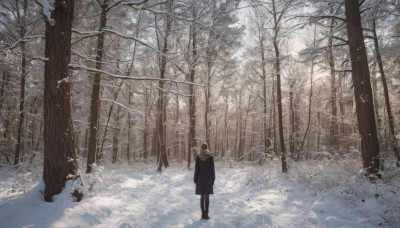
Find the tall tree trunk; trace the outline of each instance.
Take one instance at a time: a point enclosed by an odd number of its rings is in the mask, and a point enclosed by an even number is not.
[[[178,154],[178,162],[181,163],[183,158],[182,159],[182,154],[180,150],[181,135],[180,132],[180,124],[179,120],[180,116],[180,107],[179,96],[177,93],[175,97],[176,103],[176,107],[175,124],[175,136],[176,140],[174,148],[175,148],[175,150]]]
[[[320,111],[318,111],[317,114],[317,152],[321,151],[320,150],[320,141],[321,129],[320,131],[321,124]]]
[[[238,144],[239,140],[237,139],[241,138],[239,136],[241,129],[241,102],[239,102],[239,106],[236,106],[236,113],[240,115],[236,115],[236,120],[235,135],[235,139],[233,148],[234,152],[232,157],[236,160],[236,159],[240,157],[240,155],[238,153]]]
[[[11,114],[11,106],[8,102],[4,105],[6,105],[6,111],[7,115],[5,115],[4,125],[4,129],[3,136],[7,141],[9,141],[8,138],[10,135],[8,134],[10,129],[10,119],[13,117],[9,114]],[[7,71],[6,78],[6,84],[4,85],[9,86],[10,84],[10,75]]]
[[[72,75],[69,71],[68,66],[70,62],[71,52],[71,32],[74,4],[74,0],[56,0],[54,10],[50,17],[55,21],[55,25],[50,24],[49,20],[46,20],[46,27],[45,56],[47,60],[45,64],[44,110],[44,165],[43,176],[45,184],[44,199],[49,202],[52,201],[53,196],[60,193],[64,186],[69,174],[76,174],[76,158],[73,134],[74,134],[71,113],[71,84],[65,80]]]
[[[328,57],[330,72],[330,78],[331,92],[330,96],[331,110],[331,122],[330,133],[329,142],[330,150],[333,151],[334,149],[338,149],[339,145],[338,140],[338,134],[337,111],[337,102],[336,95],[337,91],[336,86],[335,63],[333,51],[333,36],[332,38],[334,31],[335,19],[332,19],[331,21],[328,42]],[[333,13],[333,7],[332,6],[329,13]]]
[[[34,151],[34,138],[35,134],[36,118],[29,118],[32,120],[27,119],[27,126],[29,134],[28,139],[29,137],[29,145],[28,143],[29,150]],[[36,102],[38,98],[36,96],[31,103],[31,105],[29,113],[33,115],[36,115],[38,111],[37,109],[34,109],[35,105],[35,101]]]
[[[209,148],[211,148],[210,139],[211,119],[210,117],[211,107],[210,102],[211,92],[211,88],[210,90],[211,84],[210,86],[211,78],[211,65],[210,60],[207,64],[207,86],[205,89],[205,100],[206,104],[205,114],[204,119],[205,117],[205,122],[206,130],[205,128],[206,138],[206,143],[208,144]]]
[[[290,86],[289,99],[289,107],[290,113],[289,117],[290,121],[290,127],[291,133],[290,131],[289,138],[290,152],[289,156],[293,158],[293,157],[295,153],[295,145],[294,141],[295,129],[295,124],[294,105],[294,101],[293,84],[291,81],[289,88]]]
[[[167,125],[166,127],[167,119],[167,112],[168,102],[168,98],[165,94],[164,97],[164,101],[163,118],[163,122],[164,142],[165,147],[164,149],[163,162],[165,168],[169,167],[168,156],[169,156],[169,152],[167,150]]]
[[[380,140],[382,139],[381,134],[381,120],[379,112],[378,93],[377,83],[378,79],[377,78],[376,65],[376,61],[375,61],[372,67],[373,67],[372,72],[371,71],[372,75],[371,84],[374,101],[374,107],[375,115],[377,123],[376,122],[377,126],[378,138]]]
[[[127,123],[128,121],[127,138],[127,149],[126,147],[127,158],[128,166],[130,163],[130,152],[131,128],[132,128],[131,117],[130,111],[128,111],[128,118]],[[131,99],[132,95],[130,83],[127,87],[129,91],[128,92],[128,102],[129,108],[131,105]],[[135,158],[134,159],[135,161]]]
[[[347,24],[347,33],[349,41],[351,59],[352,69],[352,74],[357,115],[358,127],[361,138],[361,151],[363,162],[363,166],[369,174],[377,174],[379,169],[379,158],[380,154],[376,128],[372,94],[367,56],[365,46],[362,28],[359,8],[359,4],[357,0],[345,0],[345,4]]]
[[[261,56],[262,68],[263,88],[263,131],[264,135],[263,139],[264,145],[264,153],[267,153],[268,143],[268,137],[267,118],[267,83],[266,79],[265,60],[265,52],[264,47],[263,40],[260,40]]]
[[[145,107],[144,124],[143,141],[143,158],[146,162],[148,155],[148,132],[149,124],[148,122],[149,108],[148,109],[149,104],[147,88],[145,88],[144,97],[145,95]]]
[[[205,128],[206,138],[206,143],[208,144],[209,148],[212,148],[210,143],[211,143],[210,137],[211,125],[211,120],[210,116],[211,108],[210,100],[211,96],[211,76],[212,68],[214,64],[213,57],[213,55],[216,51],[213,44],[215,42],[216,36],[215,30],[213,27],[215,23],[216,17],[216,13],[217,3],[216,1],[212,1],[212,6],[211,10],[212,10],[211,22],[208,36],[206,53],[207,65],[207,73],[206,78],[207,76],[206,84],[207,82],[207,86],[205,89],[205,100],[206,104],[205,117],[205,122],[206,130]]]
[[[338,80],[339,98],[339,107],[341,120],[340,127],[340,132],[343,138],[344,137],[346,136],[346,129],[344,121],[345,114],[345,110],[343,92],[343,78],[346,74],[345,72],[343,75],[339,75]]]
[[[273,145],[274,151],[277,155],[278,153],[277,133],[276,128],[277,130],[276,122],[277,124],[276,115],[276,105],[275,90],[276,92],[275,86],[276,88],[275,81],[275,76],[273,76],[272,79],[273,79],[272,86],[272,117],[273,125],[272,123],[273,133]]]
[[[299,159],[300,158],[299,156],[300,154],[297,148],[299,144],[300,138],[299,140],[300,122],[299,108],[300,104],[300,93],[299,90],[297,94],[296,92],[296,95],[294,99],[294,148],[295,146],[294,150],[295,154],[294,153],[295,159]]]
[[[314,67],[315,63],[314,62],[315,58],[313,55],[311,62],[310,82],[310,84],[309,101],[308,110],[308,114],[307,127],[302,140],[301,143],[300,148],[296,149],[298,154],[303,149],[305,141],[306,138],[310,129],[311,121],[311,116],[312,112],[311,111],[312,105],[313,87],[313,83]],[[315,48],[316,42],[316,26],[315,24],[314,33],[313,44],[313,48]],[[306,159],[308,159],[309,151],[309,149],[307,149],[307,152]],[[308,146],[309,144],[309,136],[308,138]]]
[[[157,113],[158,122],[157,120],[158,126],[158,139],[160,143],[160,151],[159,156],[160,156],[158,164],[157,172],[161,172],[163,162],[165,167],[168,167],[168,162],[166,154],[166,126],[165,128],[166,120],[165,122],[166,116],[166,112],[165,114],[167,104],[166,99],[166,95],[164,92],[164,86],[165,82],[161,80],[158,83],[159,91],[158,104],[157,108],[158,114]],[[166,15],[166,25],[165,30],[163,47],[161,59],[160,74],[160,78],[164,80],[165,76],[167,61],[166,57],[168,50],[168,38],[170,34],[172,20],[170,16]],[[171,0],[167,0],[167,5],[169,12],[171,9]]]
[[[112,162],[112,163],[116,163],[118,160],[119,156],[118,152],[119,136],[119,129],[120,113],[120,109],[119,106],[114,115],[115,123],[114,128],[113,145]]]
[[[97,141],[98,124],[100,105],[100,78],[101,74],[97,72],[94,75],[92,90],[92,94],[90,112],[90,122],[89,145],[89,149],[88,153],[86,173],[90,173],[92,169],[91,165],[97,162],[97,145],[98,139]],[[107,16],[108,0],[104,0],[104,1],[101,5],[100,25],[99,30],[100,34],[98,35],[96,51],[96,64],[95,68],[100,71],[102,67],[103,54],[104,48],[104,32],[101,31],[106,27],[107,20]]]
[[[124,80],[121,80],[119,84],[118,88],[116,92],[114,92],[113,98],[113,102],[111,103],[108,111],[108,115],[106,123],[104,128],[103,137],[102,137],[100,149],[97,151],[97,155],[96,155],[98,159],[101,159],[101,157],[103,153],[104,144],[106,140],[107,132],[108,134],[109,125],[113,112],[115,103],[118,98],[119,93],[121,90]],[[117,68],[119,68],[119,64],[117,64]],[[119,61],[118,59],[117,61]]]
[[[246,144],[246,132],[248,116],[250,108],[251,98],[251,96],[249,96],[247,110],[246,109],[246,114],[244,122],[244,127],[241,128],[239,142],[239,157],[243,156]]]
[[[3,104],[5,99],[5,92],[4,94],[6,82],[8,78],[8,77],[7,73],[8,74],[4,68],[3,73],[2,82],[0,94],[0,114],[2,113]],[[1,118],[2,116],[0,115],[0,116]]]
[[[394,151],[395,155],[397,158],[397,166],[400,167],[400,156],[399,149],[397,146],[397,142],[394,125],[394,118],[392,113],[389,95],[387,83],[380,52],[378,39],[376,29],[376,19],[374,15],[373,16],[373,27],[372,31],[373,31],[374,42],[375,52],[381,78],[382,85],[384,93],[385,102],[387,114],[388,121],[389,125],[390,141],[391,146]]]
[[[280,56],[277,37],[278,35],[278,27],[277,14],[275,4],[275,0],[272,0],[272,6],[274,21],[274,31],[275,33],[273,39],[273,44],[275,52],[275,71],[277,82],[277,94],[278,116],[279,137],[282,165],[282,172],[287,173],[286,151],[285,146],[283,132],[283,124],[282,103],[281,87],[280,68]]]
[[[20,159],[20,155],[22,151],[21,161],[23,159],[24,147],[24,116],[25,94],[25,89],[26,67],[26,57],[25,42],[21,41],[21,73],[20,92],[19,117],[18,130],[17,141],[16,145],[14,161],[14,165],[17,165]],[[21,27],[21,34],[20,32],[21,39],[25,37],[25,23],[27,11],[27,0],[24,0],[23,7],[23,14],[21,18],[19,11],[17,12],[18,18],[18,22]],[[16,2],[17,6],[20,3]]]
[[[196,104],[194,85],[190,83],[189,88],[189,120],[190,118],[189,125],[188,150],[188,154],[187,165],[188,169],[190,168],[191,160],[191,156],[196,146]],[[197,37],[196,24],[192,22],[191,27],[191,31],[189,39],[192,41],[192,61],[190,65],[189,82],[194,83],[195,81],[195,71],[197,59]],[[195,6],[193,6],[193,15],[196,19],[196,13]]]
[[[225,100],[226,107],[224,115],[224,132],[222,152],[221,154],[224,158],[225,154],[225,153],[228,148],[228,122],[227,124],[228,118],[227,120],[229,105],[227,102],[227,97]]]

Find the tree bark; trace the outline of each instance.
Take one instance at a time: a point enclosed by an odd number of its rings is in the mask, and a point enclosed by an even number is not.
[[[130,163],[130,152],[131,128],[132,128],[131,117],[130,111],[128,111],[128,115],[127,120],[128,124],[127,135],[127,149],[126,147],[127,158],[128,166]],[[131,85],[127,86],[128,90],[128,104],[130,108],[131,102],[132,93],[131,91]],[[134,159],[135,161],[135,158]]]
[[[374,15],[373,16],[373,27],[372,31],[373,31],[374,42],[375,52],[381,78],[382,85],[384,93],[385,102],[389,126],[390,136],[389,134],[390,139],[390,143],[393,150],[397,159],[397,166],[399,166],[400,168],[400,155],[399,150],[397,146],[397,142],[394,125],[394,118],[392,113],[389,95],[387,83],[380,52],[378,38],[376,30],[376,19]]]
[[[275,93],[276,89],[275,80],[275,76],[273,76],[272,79],[273,80],[272,85],[272,118],[273,124],[272,122],[273,134],[273,149],[276,154],[278,153],[277,132],[276,129],[277,128],[276,125],[277,121],[276,120],[276,100]]]
[[[165,127],[166,121],[166,95],[164,92],[164,86],[165,82],[161,80],[158,83],[159,91],[158,104],[157,108],[158,114],[157,113],[158,123],[158,139],[160,143],[160,149],[158,165],[157,172],[162,172],[162,164],[164,163],[165,168],[168,167],[168,162],[166,154],[166,125]],[[167,61],[166,57],[168,50],[168,38],[170,34],[172,20],[170,16],[166,15],[166,21],[163,47],[161,59],[160,74],[160,78],[164,80],[165,76]],[[168,11],[172,10],[171,9],[171,0],[167,0]]]
[[[196,115],[195,117],[196,111],[196,103],[194,85],[190,83],[189,88],[189,95],[190,93],[189,100],[189,126],[188,149],[188,154],[187,165],[188,169],[190,168],[191,160],[191,155],[196,146]],[[191,27],[191,31],[189,39],[190,40],[192,41],[192,60],[190,66],[189,78],[189,82],[195,83],[195,73],[197,53],[197,39],[196,24],[192,22]],[[196,17],[196,13],[195,6],[193,6],[193,15],[195,19]]]
[[[25,93],[26,61],[26,57],[25,42],[21,41],[21,73],[20,92],[19,117],[18,130],[16,148],[15,150],[14,165],[17,165],[20,159],[20,155],[22,151],[21,161],[23,156],[24,150],[24,113],[25,97]],[[18,11],[18,18],[18,22],[21,27],[21,34],[20,32],[21,40],[25,36],[26,29],[25,27],[25,23],[27,11],[27,0],[24,0],[23,7],[23,14],[22,19]],[[17,1],[16,4],[20,4]]]
[[[330,150],[332,151],[336,149],[337,150],[339,145],[338,140],[338,134],[337,111],[337,100],[336,96],[337,91],[336,86],[335,63],[333,51],[333,40],[332,35],[333,37],[334,31],[335,19],[331,19],[330,29],[328,41],[328,59],[330,71],[330,78],[331,92],[330,96],[331,110],[331,124],[329,142]],[[332,15],[333,13],[333,7],[331,7],[330,11]]]
[[[118,152],[119,142],[119,134],[120,130],[119,130],[120,112],[120,108],[118,108],[115,113],[114,115],[115,123],[114,128],[113,145],[112,162],[112,163],[116,163],[118,160],[119,156]]]
[[[76,171],[76,158],[73,134],[74,134],[71,113],[71,83],[66,81],[71,74],[68,67],[71,55],[71,31],[74,7],[74,0],[56,0],[54,10],[52,13],[51,18],[55,21],[55,25],[50,24],[49,20],[46,20],[46,27],[45,56],[47,60],[45,64],[44,112],[44,165],[43,176],[45,184],[44,199],[49,202],[52,201],[53,196],[60,193],[64,187],[69,174],[75,175]]]
[[[89,149],[88,153],[86,173],[90,173],[92,169],[92,164],[97,162],[98,158],[97,157],[97,143],[98,141],[97,136],[98,128],[98,124],[100,105],[100,79],[101,73],[95,73],[94,76],[92,90],[92,94],[90,112],[90,121],[89,144]],[[102,67],[103,54],[104,46],[104,32],[101,31],[106,27],[107,20],[107,16],[108,0],[105,0],[101,5],[100,25],[99,30],[100,34],[98,35],[96,52],[96,64],[95,68],[100,71]]]
[[[282,103],[281,87],[280,68],[280,56],[277,37],[278,35],[278,27],[277,14],[275,4],[275,0],[272,0],[272,6],[274,21],[274,31],[275,33],[273,39],[273,44],[275,52],[275,71],[277,83],[277,94],[278,116],[279,138],[280,149],[281,153],[282,167],[282,172],[287,173],[286,151],[285,146],[283,132],[283,124]]]
[[[354,95],[355,99],[358,125],[359,132],[361,136],[361,151],[364,169],[370,174],[377,174],[379,169],[379,158],[380,154],[379,149],[379,144],[377,136],[376,126],[373,103],[373,99],[371,87],[368,63],[363,34],[360,15],[358,0],[345,0],[345,4],[347,24],[347,33],[349,41],[352,70],[352,76],[354,88]]]
[[[146,162],[148,155],[148,130],[149,126],[148,121],[149,110],[148,105],[149,107],[148,95],[147,88],[145,88],[144,97],[145,95],[145,107],[144,124],[143,141],[143,158]]]
[[[290,87],[289,98],[289,108],[290,112],[289,116],[290,122],[290,131],[291,129],[289,136],[289,151],[290,153],[289,155],[292,159],[295,153],[295,145],[294,141],[295,129],[295,123],[294,104],[294,100],[293,83],[291,82],[289,86]]]
[[[4,100],[5,100],[5,96],[4,91],[5,91],[6,79],[8,78],[6,70],[3,70],[2,84],[0,94],[0,114],[1,114],[3,110],[2,111]]]
[[[340,133],[342,137],[345,137],[346,135],[346,127],[344,122],[345,110],[343,94],[343,78],[346,74],[347,73],[343,73],[343,75],[339,75],[338,80],[339,98],[339,107],[341,120],[340,127]]]
[[[263,131],[264,135],[263,139],[264,145],[264,153],[267,153],[268,145],[268,137],[267,118],[267,93],[266,89],[267,85],[266,77],[265,62],[265,52],[264,47],[263,40],[260,39],[261,57],[262,70],[263,86]]]

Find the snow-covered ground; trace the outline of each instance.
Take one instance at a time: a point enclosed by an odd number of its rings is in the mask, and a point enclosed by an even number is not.
[[[107,166],[102,173],[102,183],[97,183],[91,196],[87,195],[80,203],[73,202],[68,193],[72,183],[66,185],[66,190],[52,203],[44,203],[42,195],[43,183],[24,183],[26,193],[15,191],[16,185],[22,186],[22,183],[16,184],[16,177],[8,177],[11,171],[7,169],[0,170],[0,228],[27,227],[173,227],[399,227],[399,206],[392,205],[396,192],[385,195],[389,200],[372,193],[371,188],[380,188],[373,184],[362,182],[360,188],[368,188],[364,193],[349,192],[349,187],[334,187],[324,191],[311,189],[312,183],[301,184],[289,176],[280,174],[278,165],[251,167],[221,168],[217,162],[215,194],[210,197],[210,220],[200,220],[201,213],[199,203],[199,196],[194,195],[193,172],[178,166],[171,167],[161,174],[154,171],[155,168],[141,168],[124,165]],[[18,180],[25,180],[21,175]],[[393,190],[385,188],[388,192]]]

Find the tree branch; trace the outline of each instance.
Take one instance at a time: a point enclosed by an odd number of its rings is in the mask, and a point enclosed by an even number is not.
[[[94,68],[90,68],[83,65],[75,64],[69,64],[69,68],[70,67],[73,69],[84,69],[91,72],[97,73],[104,74],[113,78],[123,79],[128,80],[150,81],[164,81],[171,82],[179,84],[185,84],[203,87],[207,87],[207,85],[206,85],[195,83],[170,79],[166,79],[147,77],[131,77],[123,75],[119,75],[100,70]]]

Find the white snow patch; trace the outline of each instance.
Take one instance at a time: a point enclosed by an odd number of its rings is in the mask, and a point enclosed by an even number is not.
[[[41,4],[43,11],[44,15],[46,16],[48,20],[51,20],[51,13],[54,9],[54,0],[37,0],[38,3]]]
[[[372,194],[376,192],[394,204],[398,189],[381,184],[371,184],[359,178],[356,166],[341,170],[331,166],[328,170],[336,170],[337,173],[330,175],[325,172],[321,163],[312,171],[303,168],[304,163],[289,163],[293,174],[285,175],[280,172],[280,163],[275,161],[262,166],[231,169],[221,168],[222,164],[216,163],[216,182],[214,188],[214,195],[210,195],[210,220],[200,220],[199,196],[194,195],[193,172],[176,165],[167,169],[161,174],[156,172],[155,167],[143,168],[135,162],[134,167],[123,165],[108,165],[104,168],[97,166],[90,179],[103,183],[101,189],[78,203],[74,202],[69,193],[73,186],[70,180],[63,191],[52,203],[44,202],[42,193],[44,186],[42,180],[26,194],[19,194],[18,198],[12,197],[7,198],[8,193],[0,189],[0,215],[1,227],[202,227],[374,227],[378,226],[391,227],[399,225],[399,208],[392,207],[391,223],[386,223],[382,216],[388,216],[383,211],[389,208],[383,198]],[[4,178],[8,172],[0,169],[0,186],[7,185],[13,178]]]

